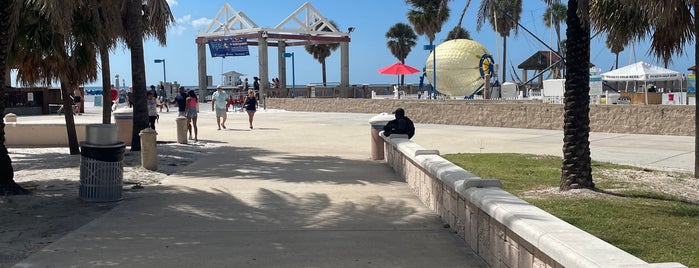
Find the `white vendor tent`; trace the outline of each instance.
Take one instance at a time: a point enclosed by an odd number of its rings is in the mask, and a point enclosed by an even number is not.
[[[601,74],[603,80],[608,81],[657,81],[678,80],[682,80],[682,74],[679,72],[652,65],[641,61],[630,65],[625,66],[615,70]]]
[[[657,81],[667,81],[676,80],[681,81],[683,78],[682,73],[657,66],[640,61],[636,63],[629,65],[601,74],[602,80],[607,81],[621,81],[644,82],[644,89],[647,88],[645,84],[648,82]],[[645,90],[646,94],[646,105],[647,103],[647,90]]]

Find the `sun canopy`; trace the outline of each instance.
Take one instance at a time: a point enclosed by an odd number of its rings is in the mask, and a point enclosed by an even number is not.
[[[602,80],[609,81],[657,81],[678,80],[682,79],[682,74],[679,72],[652,65],[641,61],[612,71],[601,74]]]

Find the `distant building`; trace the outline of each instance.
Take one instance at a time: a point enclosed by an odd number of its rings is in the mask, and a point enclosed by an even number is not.
[[[223,81],[223,86],[230,87],[235,86],[239,84],[241,80],[241,76],[242,77],[246,75],[239,73],[235,71],[230,71],[222,74],[224,78]]]

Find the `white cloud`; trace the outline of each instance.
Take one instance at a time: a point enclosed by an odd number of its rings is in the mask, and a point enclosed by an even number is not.
[[[175,23],[170,30],[173,34],[178,35],[182,35],[187,29],[187,28],[191,21],[191,15],[185,15],[184,17],[178,18],[175,19]]]
[[[204,17],[191,21],[191,24],[195,29],[200,30],[206,30],[202,28],[209,26],[208,25],[212,22],[212,19],[209,19],[205,17]]]

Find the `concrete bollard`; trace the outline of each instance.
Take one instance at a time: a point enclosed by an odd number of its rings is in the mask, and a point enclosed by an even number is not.
[[[17,121],[17,115],[13,113],[8,113],[4,118],[4,122],[9,123],[16,123]]]
[[[141,143],[141,158],[143,167],[149,170],[155,171],[158,169],[158,165],[157,144],[156,140],[157,132],[151,128],[147,128],[142,130],[139,134]]]
[[[187,118],[183,116],[180,116],[176,118],[177,135],[177,142],[181,144],[186,144],[188,143],[187,136],[188,131],[187,122]]]
[[[384,142],[383,138],[379,136],[379,132],[382,131],[384,126],[391,120],[395,119],[395,116],[386,113],[382,113],[375,116],[370,119],[369,122],[371,126],[371,160],[384,160]]]

